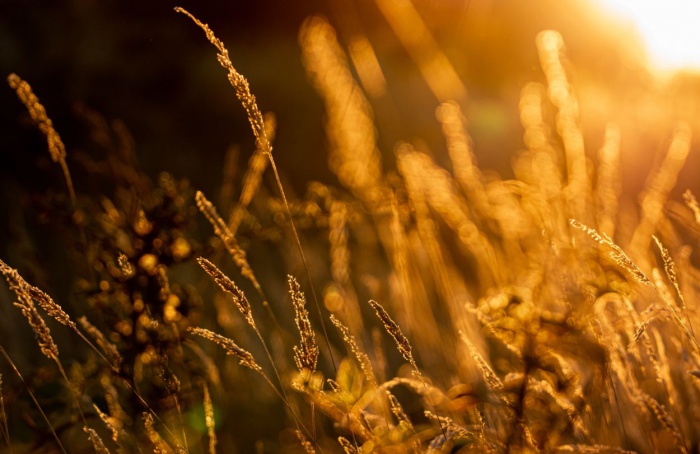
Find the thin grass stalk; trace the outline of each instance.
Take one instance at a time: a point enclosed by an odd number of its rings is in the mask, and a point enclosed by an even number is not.
[[[539,33],[537,37],[537,44],[541,65],[547,79],[549,97],[558,110],[556,121],[557,130],[563,141],[566,156],[567,184],[564,194],[570,211],[570,216],[585,220],[589,205],[590,185],[587,169],[583,137],[579,122],[579,107],[578,102],[569,83],[562,60],[561,53],[564,47],[562,36],[558,32],[551,30],[546,30]]]
[[[305,433],[315,441],[315,437],[311,433],[300,420],[294,411],[289,401],[285,396],[269,378],[250,352],[239,347],[233,340],[203,328],[189,327],[188,332],[213,342],[226,350],[227,354],[236,357],[241,365],[259,374],[272,389],[274,393],[278,396],[287,407],[291,413],[298,430],[304,429]]]
[[[63,454],[68,454],[56,433],[54,428],[35,396],[33,392],[4,348],[5,347],[0,346],[0,352],[13,369],[24,385],[30,397],[46,423],[51,433],[56,441],[59,448]]]
[[[268,161],[264,147],[257,147],[249,161],[248,168],[244,177],[238,203],[234,208],[229,219],[228,226],[232,234],[236,234],[247,208],[255,195],[262,181],[262,176],[267,167]],[[274,114],[268,112],[263,116],[265,134],[271,144],[274,140],[276,129],[276,120]]]
[[[329,212],[328,217],[329,230],[328,235],[330,246],[330,271],[339,291],[342,302],[342,312],[344,320],[353,334],[359,335],[364,332],[364,326],[356,292],[351,285],[350,266],[350,251],[348,245],[348,208],[346,204],[331,197],[328,208]]]
[[[205,382],[202,382],[203,397],[203,401],[205,420],[209,441],[208,446],[210,454],[216,454],[217,439],[215,429],[215,415],[209,389]]]
[[[58,360],[58,349],[50,335],[50,331],[32,303],[36,301],[50,315],[60,323],[70,328],[103,360],[131,391],[152,416],[160,423],[171,436],[175,438],[171,430],[161,419],[127,379],[121,376],[119,368],[109,359],[82,333],[64,310],[46,293],[26,282],[18,272],[7,265],[4,261],[0,260],[0,273],[4,275],[10,287],[18,296],[20,303],[14,303],[20,308],[35,332],[42,352],[49,358],[58,363],[63,375],[70,388],[70,383]]]
[[[327,117],[325,128],[329,144],[329,152],[328,163],[331,170],[337,175],[339,182],[354,194],[374,213],[381,209],[381,189],[384,185],[380,153],[377,144],[377,134],[374,127],[374,116],[372,109],[361,88],[357,85],[348,65],[347,58],[339,43],[334,29],[324,17],[312,16],[305,21],[299,34],[299,40],[302,50],[303,63],[310,81],[323,100]]]
[[[655,233],[658,224],[663,216],[663,207],[667,200],[670,192],[676,184],[678,175],[685,163],[691,147],[692,131],[690,125],[681,122],[675,129],[666,154],[657,172],[650,177],[645,187],[641,202],[641,218],[633,234],[630,246],[631,252],[645,251],[649,248],[651,236]]]
[[[2,434],[5,439],[8,446],[10,453],[12,453],[12,447],[10,439],[8,422],[7,419],[7,414],[5,408],[4,396],[2,392],[2,374],[0,374],[0,416],[2,419]]]
[[[441,104],[436,110],[436,117],[440,123],[443,134],[446,140],[447,148],[453,166],[455,178],[468,198],[477,213],[481,216],[487,216],[489,211],[489,201],[482,180],[481,172],[478,168],[472,147],[471,139],[468,135],[465,126],[465,120],[458,102],[450,101]]]
[[[97,414],[103,422],[107,429],[112,433],[112,439],[121,449],[121,445],[119,441],[120,437],[124,436],[126,435],[122,428],[117,426],[116,424],[121,424],[117,419],[117,423],[115,423],[116,418],[112,416],[105,414],[97,405],[93,403],[93,408]]]
[[[162,378],[166,385],[166,390],[170,399],[173,401],[176,411],[180,428],[180,432],[181,440],[174,439],[178,449],[182,448],[182,450],[187,451],[188,442],[187,439],[186,427],[183,416],[179,398],[178,397],[178,393],[180,390],[180,382],[176,375],[172,371],[168,369],[168,376],[166,377],[166,368],[162,366],[161,371]]]
[[[175,11],[186,15],[205,32],[206,37],[219,51],[217,57],[221,66],[228,71],[228,80],[235,90],[237,97],[246,111],[249,122],[256,140],[256,146],[260,147],[268,158],[290,222],[290,226],[311,288],[314,302],[319,316],[334,372],[338,372],[330,343],[323,315],[320,307],[307,262],[296,227],[294,223],[288,201],[272,153],[272,148],[265,131],[263,117],[258,107],[255,96],[251,93],[248,81],[234,67],[228,55],[228,51],[220,40],[214,34],[207,24],[201,22],[190,13],[181,7],[176,7]]]
[[[416,375],[421,378],[426,391],[428,391],[428,387],[419,370],[412,354],[411,344],[401,330],[401,328],[396,324],[383,307],[382,305],[375,301],[369,299],[369,303],[384,326],[385,330],[394,338],[397,348],[404,358],[412,367]],[[433,401],[427,393],[426,398],[430,406],[433,413],[438,415]],[[438,418],[439,425],[443,435],[447,439],[445,428]]]
[[[78,394],[71,384],[59,359],[59,351],[47,325],[36,309],[29,286],[14,269],[8,272],[7,266],[4,262],[0,261],[0,270],[5,276],[11,288],[17,295],[19,302],[14,303],[21,311],[28,322],[35,335],[36,340],[42,353],[56,364],[60,373],[64,380],[76,405],[84,425],[87,427],[87,423],[78,398]],[[61,309],[55,303],[54,306],[48,306],[49,313],[61,323],[76,326]],[[43,300],[45,304],[47,300]]]
[[[310,323],[308,311],[306,309],[306,299],[297,281],[292,276],[288,276],[288,281],[289,289],[295,313],[295,321],[300,337],[300,346],[293,346],[294,354],[294,359],[298,369],[301,373],[310,377],[316,369],[319,352],[316,342],[315,335]]]
[[[222,171],[223,179],[219,192],[219,200],[218,204],[224,212],[232,212],[235,207],[232,206],[236,189],[236,180],[239,170],[238,164],[239,154],[239,147],[235,145],[228,146],[228,148],[224,158],[224,162]]]
[[[205,216],[212,226],[216,235],[220,238],[224,246],[231,257],[240,270],[242,275],[252,283],[262,302],[263,307],[265,308],[273,324],[278,331],[282,333],[282,328],[266,297],[264,292],[247,260],[246,253],[239,245],[233,234],[218,213],[216,209],[200,190],[195,195],[196,204],[201,213]]]
[[[597,226],[600,231],[605,232],[614,239],[616,214],[618,210],[619,197],[621,192],[620,175],[620,129],[618,125],[610,123],[606,126],[604,143],[598,152],[599,159],[598,176],[597,180],[596,191]]]
[[[669,299],[665,292],[661,291],[634,262],[628,257],[626,253],[605,234],[600,234],[593,229],[573,219],[570,222],[573,227],[583,231],[600,244],[606,245],[612,249],[610,256],[616,264],[626,270],[641,283],[651,286],[659,296],[667,308],[670,310],[678,324],[695,346],[698,352],[700,352],[700,345],[695,337],[678,313],[673,303]]]
[[[153,417],[150,413],[145,412],[141,414],[143,423],[144,430],[149,440],[154,447],[154,452],[161,453],[172,453],[173,451],[172,447],[164,440],[155,428],[155,423]]]
[[[365,378],[372,388],[377,387],[377,382],[369,356],[360,349],[354,336],[350,332],[349,328],[341,323],[333,314],[330,317],[331,322],[336,326],[346,344],[350,347],[351,352],[354,354],[362,371]]]
[[[227,277],[216,265],[206,259],[200,257],[196,260],[206,273],[210,275],[221,289],[233,297],[234,303],[248,324],[252,328],[260,342],[265,352],[267,358],[279,383],[281,392],[285,400],[288,400],[283,381],[267,344],[255,322],[250,304],[245,295],[235,284],[232,280]]]
[[[462,102],[466,99],[467,91],[465,86],[451,63],[436,41],[414,4],[409,0],[374,0],[397,37],[410,56],[414,61],[435,97],[441,102],[455,100]]]
[[[15,74],[10,74],[7,79],[9,85],[16,93],[21,102],[25,105],[32,119],[37,126],[46,138],[51,158],[54,163],[58,163],[62,170],[67,186],[72,207],[76,210],[76,197],[72,181],[66,161],[66,153],[65,146],[58,133],[55,129],[51,120],[48,116],[44,107],[39,100],[28,83]]]
[[[683,195],[684,200],[689,209],[692,211],[694,219],[697,224],[700,224],[700,205],[691,190],[687,189]]]
[[[256,277],[247,260],[245,251],[240,247],[233,234],[218,213],[214,206],[201,191],[197,191],[195,195],[195,199],[198,209],[206,218],[212,226],[216,235],[220,238],[233,260],[235,264],[239,267],[241,274],[251,282],[258,292],[262,293],[262,289]]]
[[[688,314],[684,296],[681,291],[676,271],[674,262],[669,252],[656,236],[652,236],[655,243],[661,254],[662,259],[666,276],[673,286],[680,303],[680,309],[684,314],[691,333],[695,338],[695,333]]]

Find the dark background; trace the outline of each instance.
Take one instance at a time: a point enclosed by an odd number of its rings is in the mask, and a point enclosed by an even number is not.
[[[433,112],[437,104],[415,67],[371,0],[341,1],[320,0],[287,2],[262,1],[196,2],[146,1],[4,1],[0,5],[0,67],[4,76],[14,71],[32,85],[66,143],[70,158],[71,150],[85,146],[86,133],[75,113],[75,105],[84,105],[103,115],[107,121],[122,120],[134,137],[141,166],[152,176],[163,170],[189,178],[194,186],[211,193],[220,182],[224,154],[231,144],[241,144],[240,162],[245,164],[253,143],[244,114],[215,59],[215,51],[198,28],[172,8],[180,4],[208,24],[227,45],[235,66],[247,77],[263,111],[273,111],[278,117],[277,163],[299,191],[308,180],[334,181],[326,166],[321,102],[306,81],[297,41],[298,29],[306,16],[324,13],[338,30],[341,43],[345,42],[350,29],[363,31],[374,45],[387,79],[391,101],[400,118],[390,138],[380,134],[382,151],[390,156],[394,141],[421,138],[432,144],[441,144]],[[519,91],[527,81],[543,81],[535,46],[536,33],[551,27],[564,35],[573,82],[582,93],[595,86],[608,117],[599,116],[600,106],[582,97],[582,122],[592,157],[601,143],[605,120],[630,120],[641,93],[647,93],[655,84],[645,70],[632,34],[598,15],[585,1],[436,1],[422,0],[415,3],[469,90],[467,114],[481,165],[508,176],[510,156],[523,145],[516,107]],[[2,181],[12,180],[24,188],[35,184],[36,160],[46,158],[39,133],[26,122],[24,109],[9,88],[0,90]],[[656,151],[670,131],[657,127],[658,135],[644,147]]]

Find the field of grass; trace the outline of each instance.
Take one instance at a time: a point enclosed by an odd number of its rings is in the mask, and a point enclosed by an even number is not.
[[[697,452],[700,447],[700,346],[695,334],[700,277],[693,249],[700,235],[700,206],[689,189],[679,198],[676,183],[691,150],[693,125],[681,121],[673,126],[634,204],[622,195],[621,125],[608,122],[598,151],[586,146],[578,97],[561,34],[545,29],[536,38],[540,80],[523,85],[518,104],[524,149],[510,155],[513,179],[479,168],[464,109],[467,87],[409,2],[376,1],[437,103],[432,119],[442,132],[440,144],[409,138],[384,151],[379,144],[389,115],[374,115],[374,102],[385,95],[387,81],[370,42],[358,39],[345,49],[329,21],[319,15],[306,19],[298,38],[309,81],[324,102],[328,165],[339,185],[309,182],[303,195],[289,189],[285,169],[275,165],[286,144],[276,142],[277,120],[254,96],[254,84],[236,70],[234,57],[208,26],[180,7],[175,12],[201,30],[250,123],[256,149],[247,163],[239,163],[234,150],[221,165],[225,179],[218,194],[206,194],[165,172],[154,182],[140,170],[127,128],[86,109],[80,112],[103,154],[70,153],[30,84],[14,73],[6,78],[46,143],[61,182],[23,204],[34,216],[10,218],[18,230],[32,218],[32,231],[46,232],[35,247],[61,241],[70,270],[60,270],[63,300],[36,285],[50,270],[28,246],[17,263],[1,256],[0,320],[0,448],[1,452],[314,453]],[[97,181],[86,188],[74,170]]]

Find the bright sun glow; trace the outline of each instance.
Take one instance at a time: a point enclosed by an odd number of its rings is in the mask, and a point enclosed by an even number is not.
[[[700,69],[700,0],[598,0],[603,6],[626,19],[633,22],[642,38],[650,57],[651,64],[661,70],[690,69]]]

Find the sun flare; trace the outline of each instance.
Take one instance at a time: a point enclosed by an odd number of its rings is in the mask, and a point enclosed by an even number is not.
[[[700,2],[692,0],[667,0],[662,2],[653,0],[597,0],[604,8],[619,16],[624,20],[632,23],[644,42],[651,63],[655,68],[663,71],[685,69],[700,69],[700,28],[697,24],[697,20],[700,15]]]

